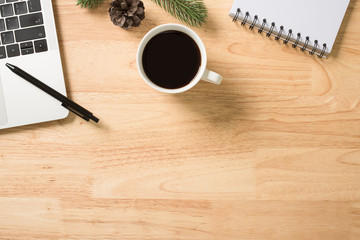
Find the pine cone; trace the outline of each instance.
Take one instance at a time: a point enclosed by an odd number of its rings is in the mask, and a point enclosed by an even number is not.
[[[109,12],[110,18],[114,25],[118,26],[124,29],[128,29],[132,27],[137,27],[139,26],[141,21],[145,18],[145,14],[144,10],[145,8],[143,2],[139,0],[114,0],[110,5]]]

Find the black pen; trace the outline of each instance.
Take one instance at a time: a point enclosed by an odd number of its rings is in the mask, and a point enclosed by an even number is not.
[[[92,120],[97,123],[99,122],[99,119],[92,114],[92,113],[71,100],[66,97],[60,93],[48,86],[34,77],[17,67],[8,63],[4,64],[13,72],[24,79],[40,89],[56,99],[61,102],[63,107],[67,108],[70,111],[74,113],[87,121]]]

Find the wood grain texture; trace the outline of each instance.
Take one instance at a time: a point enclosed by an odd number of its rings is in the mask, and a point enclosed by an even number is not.
[[[140,27],[125,31],[112,25],[107,14],[108,1],[98,9],[89,10],[76,7],[74,0],[53,0],[68,94],[102,119],[100,125],[90,124],[73,115],[64,120],[0,131],[0,239],[170,239],[223,240],[227,239],[312,240],[360,240],[360,2],[355,0],[351,2],[330,58],[322,61],[232,23],[227,14],[233,0],[205,0],[209,13],[208,23],[195,31],[201,36],[208,50],[208,67],[224,76],[223,85],[217,86],[202,82],[189,92],[178,95],[167,95],[154,91],[143,82],[136,69],[136,52],[138,44],[146,32],[159,24],[178,22],[149,0],[145,0],[146,18]]]

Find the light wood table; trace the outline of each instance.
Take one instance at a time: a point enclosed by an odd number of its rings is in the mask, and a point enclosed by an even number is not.
[[[146,18],[140,27],[128,31],[112,26],[107,11],[109,1],[96,10],[88,10],[75,6],[75,0],[55,0],[54,4],[67,89],[71,98],[93,111],[102,120],[99,125],[88,123],[73,115],[64,120],[5,130],[0,132],[0,239],[158,239],[225,240],[230,239],[283,240],[360,240],[360,2],[355,0],[351,3],[330,58],[326,60],[315,58],[232,23],[227,14],[233,0],[205,0],[209,13],[208,24],[195,30],[201,36],[208,50],[208,67],[224,76],[223,84],[218,86],[203,82],[185,94],[169,95],[156,92],[146,85],[140,77],[136,67],[136,53],[138,44],[146,32],[158,25],[177,21],[149,0],[145,0]]]

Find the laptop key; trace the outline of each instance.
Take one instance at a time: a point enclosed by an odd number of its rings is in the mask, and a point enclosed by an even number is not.
[[[19,45],[17,44],[12,44],[14,45],[10,45],[6,46],[7,53],[8,57],[12,57],[19,56],[20,54]]]
[[[32,47],[27,48],[21,49],[21,54],[24,55],[33,54],[34,52],[34,48]]]
[[[17,2],[19,0],[6,0],[7,3],[12,2]]]
[[[14,3],[15,14],[17,15],[27,13],[27,6],[25,0],[24,2],[20,2]]]
[[[15,37],[17,42],[21,42],[30,40],[42,38],[46,37],[45,32],[44,26],[40,26],[36,27],[28,28],[17,30],[15,30]]]
[[[1,5],[0,8],[1,16],[4,17],[8,17],[14,15],[13,6],[12,4],[4,4],[6,5]]]
[[[18,17],[16,16],[14,17],[6,18],[6,25],[8,30],[11,30],[19,28],[19,24]]]
[[[41,11],[41,7],[40,0],[29,0],[28,3],[29,12],[32,12]]]
[[[42,13],[40,12],[38,13],[31,14],[25,15],[23,15],[19,17],[20,19],[20,23],[21,27],[27,27],[32,26],[39,25],[43,24],[43,20]]]
[[[33,43],[31,42],[25,42],[20,44],[21,53],[22,55],[26,55],[34,53]]]
[[[41,39],[43,40],[38,40],[34,42],[35,48],[36,53],[48,51],[48,48],[47,43],[45,39]]]
[[[13,32],[3,32],[2,34],[1,32],[1,37],[2,43],[3,45],[7,44],[14,43],[14,36]]]
[[[5,31],[5,23],[4,19],[0,19],[0,32]]]
[[[33,47],[33,43],[29,41],[30,42],[25,42],[20,44],[20,47],[21,49]]]
[[[5,0],[0,0],[0,4],[6,3],[5,2]]]
[[[6,51],[4,46],[1,46],[0,49],[0,59],[6,58]]]

